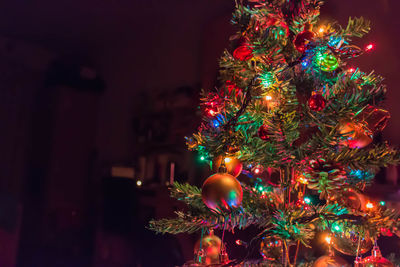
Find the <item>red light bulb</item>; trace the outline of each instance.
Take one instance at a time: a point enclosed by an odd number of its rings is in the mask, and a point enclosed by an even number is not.
[[[370,44],[366,46],[365,51],[369,51],[373,49],[374,47],[374,45],[372,44]]]

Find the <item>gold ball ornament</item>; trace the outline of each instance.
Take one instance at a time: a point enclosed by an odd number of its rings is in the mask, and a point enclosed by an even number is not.
[[[218,264],[219,262],[219,257],[221,246],[221,239],[213,234],[211,234],[204,237],[195,244],[194,252],[196,255],[200,248],[200,244],[201,242],[201,247],[204,251],[204,255],[201,259],[201,263],[208,265],[213,264]]]
[[[351,265],[347,263],[344,259],[338,256],[330,256],[326,255],[320,257],[314,262],[313,267],[350,267]]]
[[[334,249],[342,253],[347,255],[356,256],[360,237],[359,233],[353,230],[346,229],[346,225],[345,225],[342,232],[336,232],[332,239],[333,240],[332,245]],[[369,234],[369,232],[365,232],[364,237],[361,238],[359,249],[359,255],[367,252],[372,248],[373,244]]]
[[[265,260],[274,261],[279,259],[282,255],[283,248],[281,239],[271,236],[273,237],[264,237],[261,242],[259,251]]]
[[[362,261],[362,265],[360,266],[367,267],[394,267],[394,264],[390,262],[390,261],[383,257],[382,256],[380,251],[378,247],[376,246],[375,245],[372,251],[372,255],[363,259]]]
[[[232,208],[236,208],[240,206],[242,201],[243,195],[242,187],[237,179],[231,175],[227,173],[217,173],[207,178],[202,187],[202,199],[206,206],[212,210],[219,212],[229,210]]]
[[[234,157],[228,157],[219,156],[215,157],[212,163],[212,169],[214,172],[218,172],[223,160],[226,168],[226,172],[231,175],[235,177],[239,176],[242,171],[243,167],[243,165],[240,160]]]
[[[351,148],[361,148],[365,147],[370,144],[373,140],[372,135],[369,130],[365,129],[359,124],[349,120],[341,120],[338,125],[337,129],[338,131],[345,139],[342,143],[342,144]]]
[[[364,195],[357,192],[352,189],[349,189],[340,193],[339,193],[330,200],[336,202],[340,205],[350,209],[363,211],[367,208],[366,207],[367,200]]]

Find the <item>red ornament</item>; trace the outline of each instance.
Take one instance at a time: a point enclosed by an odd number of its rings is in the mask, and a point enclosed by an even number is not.
[[[312,95],[308,101],[308,105],[311,110],[314,111],[320,111],[324,109],[326,105],[326,101],[324,97],[319,93],[316,93]]]
[[[269,130],[267,125],[263,125],[258,129],[257,133],[260,139],[264,140],[266,141],[270,139],[270,135]]]
[[[233,57],[237,60],[246,61],[252,58],[253,57],[253,53],[252,48],[251,50],[247,44],[243,44],[245,45],[241,45],[235,49],[233,53]]]
[[[298,51],[303,53],[305,51],[305,47],[307,43],[313,39],[315,35],[312,31],[308,30],[304,30],[297,35],[294,41],[294,45],[295,47]]]
[[[373,249],[372,250],[371,256],[367,257],[362,260],[362,266],[375,267],[392,267],[395,265],[394,264],[390,262],[390,261],[383,257],[378,246],[375,245]]]

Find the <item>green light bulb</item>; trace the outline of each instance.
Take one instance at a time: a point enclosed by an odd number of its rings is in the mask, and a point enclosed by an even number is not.
[[[260,77],[261,83],[265,88],[269,88],[270,87],[274,84],[276,80],[274,74],[270,72],[264,72]]]

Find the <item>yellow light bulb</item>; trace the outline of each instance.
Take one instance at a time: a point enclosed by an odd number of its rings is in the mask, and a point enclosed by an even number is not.
[[[265,99],[268,101],[272,100],[272,97],[268,95],[264,97],[266,98]]]
[[[302,175],[300,175],[297,180],[299,183],[304,184],[308,184],[308,180]]]
[[[141,180],[137,180],[136,184],[137,184],[138,187],[142,186],[142,181]]]
[[[366,208],[369,209],[375,208],[374,207],[373,203],[369,202],[366,204]]]
[[[321,34],[325,32],[325,28],[324,27],[320,27],[318,32]]]

